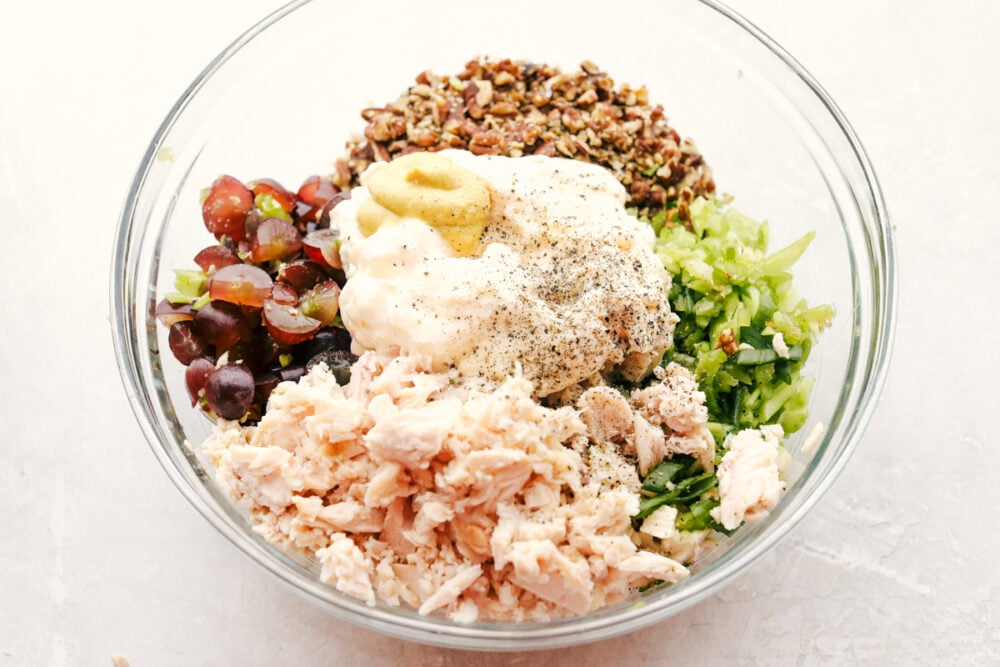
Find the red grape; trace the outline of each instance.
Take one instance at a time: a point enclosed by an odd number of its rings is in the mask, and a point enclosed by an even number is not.
[[[339,253],[341,240],[339,230],[328,228],[314,231],[310,233],[303,239],[302,244],[306,254],[311,260],[327,268],[339,269],[344,268]]]
[[[327,202],[334,195],[340,192],[340,189],[328,179],[323,178],[317,175],[314,175],[309,177],[303,182],[298,191],[298,195],[299,199],[312,206],[319,204],[321,206]]]
[[[270,218],[263,221],[258,227],[252,239],[250,258],[255,264],[288,257],[302,248],[302,237],[298,230],[289,222],[275,218]]]
[[[327,278],[327,274],[319,264],[306,259],[300,259],[283,265],[280,269],[277,277],[278,281],[288,282],[296,291],[302,291],[310,289]]]
[[[168,336],[168,344],[175,358],[186,367],[195,359],[210,355],[212,351],[211,346],[195,333],[192,321],[180,321],[171,326]]]
[[[210,280],[208,287],[211,299],[224,301],[235,304],[258,307],[263,306],[263,300],[270,294],[273,282],[269,274],[264,270],[249,264],[233,264],[219,269]]]
[[[298,193],[299,199],[309,206],[298,206],[296,210],[301,220],[308,222],[318,220],[325,207],[332,202],[338,202],[350,195],[343,196],[339,188],[328,179],[317,176],[311,176],[300,187]]]
[[[240,340],[249,339],[252,335],[252,330],[242,310],[237,306],[224,301],[211,301],[199,310],[195,316],[193,323],[193,332],[208,343],[216,346],[218,351],[224,351]]]
[[[297,305],[299,299],[298,294],[294,286],[289,283],[279,281],[274,284],[271,293],[271,300],[278,304],[292,306]]]
[[[205,248],[194,257],[194,260],[205,273],[210,274],[226,266],[242,263],[239,257],[231,248],[221,245],[213,245]]]
[[[266,366],[262,363],[261,356],[261,348],[259,342],[255,339],[239,341],[232,345],[227,351],[227,355],[226,359],[228,363],[239,363],[245,366],[253,372],[257,372],[263,370]]]
[[[254,206],[253,194],[239,180],[227,175],[222,175],[213,183],[202,205],[203,220],[208,230],[218,238],[224,235],[237,240],[244,238],[244,219]]]
[[[189,321],[194,318],[195,312],[189,304],[175,304],[166,299],[162,299],[157,305],[154,312],[155,317],[165,326],[170,327],[178,322],[185,321]]]
[[[271,391],[281,381],[297,380],[323,358],[335,369],[343,383],[349,378],[351,337],[344,328],[330,326],[337,318],[340,290],[346,280],[339,254],[340,238],[338,230],[330,230],[330,211],[349,196],[327,178],[312,176],[296,192],[285,189],[277,180],[263,178],[245,184],[232,176],[222,175],[206,191],[201,205],[204,224],[220,241],[199,251],[193,260],[208,277],[206,304],[195,312],[190,304],[175,304],[165,300],[158,303],[153,315],[170,329],[167,340],[175,358],[187,366],[184,377],[193,406],[199,404],[221,418],[256,422],[262,415]],[[227,364],[216,369],[214,358],[224,354]]]
[[[334,320],[338,312],[340,289],[336,282],[332,280],[327,280],[301,295],[299,302],[299,309],[305,315],[319,321],[321,328],[330,325]]]
[[[286,212],[291,213],[295,207],[298,200],[297,195],[285,189],[281,184],[274,180],[269,178],[262,178],[251,182],[248,184],[255,196],[264,195],[270,195]]]
[[[294,305],[281,304],[271,299],[265,299],[263,310],[263,319],[268,331],[277,342],[289,345],[294,345],[310,338],[321,326],[320,321],[305,315]]]
[[[216,369],[208,378],[205,388],[205,398],[212,411],[221,418],[235,420],[243,416],[249,409],[252,403],[255,388],[254,377],[250,370],[241,364],[227,364]]]
[[[321,229],[330,227],[330,213],[339,203],[350,198],[350,192],[341,192],[336,195],[327,202],[322,208],[320,213],[317,217],[317,228]]]
[[[188,366],[185,372],[185,379],[188,392],[192,402],[192,406],[197,404],[201,392],[205,387],[209,377],[215,370],[215,365],[208,359],[203,357],[193,360]]]

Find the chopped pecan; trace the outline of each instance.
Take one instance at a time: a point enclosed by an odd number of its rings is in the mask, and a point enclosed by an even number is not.
[[[476,132],[472,137],[469,144],[469,150],[476,155],[496,154],[500,153],[500,148],[502,141],[502,137],[499,132],[491,130],[483,132]]]
[[[374,116],[369,122],[364,131],[366,137],[371,140],[377,142],[386,142],[402,135],[406,132],[406,122],[400,117],[388,112],[383,112]]]
[[[467,61],[464,70],[453,76],[440,76],[426,70],[417,75],[414,85],[390,105],[362,110],[362,117],[367,123],[363,136],[349,140],[346,158],[337,161],[333,180],[342,188],[357,184],[361,172],[373,161],[387,159],[416,150],[464,148],[478,154],[519,155],[523,154],[558,155],[595,162],[611,170],[629,193],[629,204],[646,217],[668,208],[672,218],[688,223],[692,198],[715,192],[711,173],[695,146],[668,125],[662,107],[649,105],[647,88],[616,84],[592,62],[583,61],[578,72],[564,72],[550,65],[520,61],[478,59]]]
[[[739,345],[736,340],[735,335],[732,329],[728,328],[721,332],[716,347],[723,350],[728,356],[733,356],[739,351]]]

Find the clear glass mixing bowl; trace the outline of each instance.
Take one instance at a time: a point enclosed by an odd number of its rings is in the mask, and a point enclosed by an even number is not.
[[[892,234],[881,190],[860,142],[830,97],[781,47],[730,9],[709,0],[674,0],[638,3],[609,14],[606,3],[578,2],[567,16],[563,4],[508,0],[491,22],[478,15],[478,5],[454,0],[438,0],[431,11],[413,12],[402,2],[381,3],[377,13],[364,4],[317,0],[292,2],[247,31],[210,63],[170,110],[142,159],[120,218],[112,280],[114,338],[121,374],[137,417],[153,451],[176,486],[209,521],[243,552],[303,595],[339,617],[397,637],[448,646],[498,650],[555,647],[610,637],[652,624],[700,600],[745,570],[799,522],[828,488],[860,440],[885,377],[893,328],[895,279]],[[796,285],[812,304],[834,303],[838,315],[809,360],[816,379],[809,424],[788,443],[793,456],[786,495],[765,522],[743,528],[701,563],[686,581],[584,617],[545,623],[464,625],[384,605],[370,607],[320,582],[313,562],[275,549],[255,533],[215,483],[198,446],[211,429],[207,420],[189,406],[181,367],[166,350],[166,333],[151,316],[156,302],[172,286],[172,269],[190,267],[193,254],[210,240],[200,221],[199,191],[223,171],[243,177],[272,176],[289,185],[330,169],[350,133],[361,130],[360,108],[395,99],[422,69],[454,73],[476,55],[521,58],[575,69],[582,60],[593,60],[620,83],[645,84],[682,136],[692,137],[710,164],[721,191],[732,194],[741,212],[770,221],[774,249],[812,229],[817,237],[796,268]],[[821,441],[809,452],[800,451],[805,434],[816,421],[826,425]]]

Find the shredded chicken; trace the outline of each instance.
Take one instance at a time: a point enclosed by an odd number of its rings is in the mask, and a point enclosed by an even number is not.
[[[701,444],[703,421],[696,396],[666,397],[675,369],[660,377],[637,408],[611,387],[591,387],[579,398],[579,407],[546,408],[533,399],[533,384],[522,376],[511,376],[493,392],[450,384],[447,374],[429,373],[430,363],[416,356],[380,357],[369,351],[358,360],[350,383],[342,388],[325,366],[319,365],[297,383],[283,383],[273,392],[265,416],[256,427],[222,422],[205,445],[216,468],[217,480],[252,517],[259,532],[274,543],[315,556],[322,580],[367,603],[409,604],[423,614],[443,613],[456,620],[539,620],[584,613],[624,599],[639,586],[652,581],[675,582],[687,576],[687,568],[653,543],[640,550],[629,518],[638,511],[636,455],[654,462],[671,451],[695,451]],[[691,406],[696,414],[682,415],[682,406]]]

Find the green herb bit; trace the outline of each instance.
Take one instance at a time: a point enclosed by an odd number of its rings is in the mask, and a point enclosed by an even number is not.
[[[673,489],[661,495],[650,498],[641,498],[639,511],[632,519],[640,520],[645,518],[662,505],[687,504],[701,497],[701,495],[715,487],[717,483],[717,479],[714,473],[704,473],[699,475],[685,479],[677,483]]]
[[[656,495],[664,492],[681,473],[688,471],[694,464],[693,457],[681,455],[673,459],[664,460],[651,471],[644,480],[640,490],[646,495]]]
[[[654,580],[656,581],[649,582],[643,585],[638,588],[638,592],[643,593],[650,590],[659,587],[667,583],[663,580]]]
[[[739,339],[741,343],[748,344],[754,348],[759,350],[771,348],[772,342],[759,331],[752,327],[742,326],[739,331]]]

